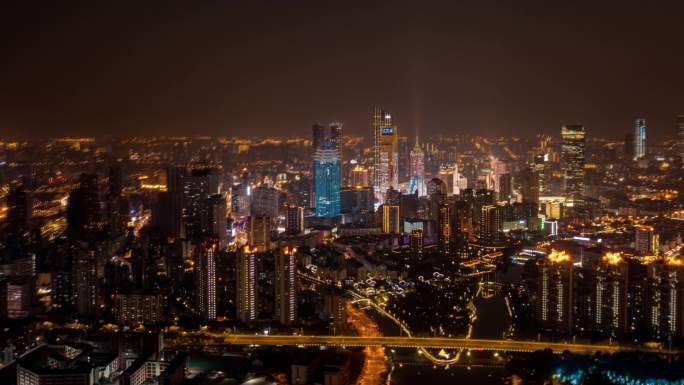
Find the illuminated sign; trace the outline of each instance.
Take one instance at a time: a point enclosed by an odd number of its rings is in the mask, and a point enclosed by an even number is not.
[[[382,130],[383,135],[390,134],[394,133],[393,132],[393,128],[391,127],[384,127]]]

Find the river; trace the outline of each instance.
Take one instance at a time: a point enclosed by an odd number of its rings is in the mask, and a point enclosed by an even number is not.
[[[506,382],[507,374],[505,368],[496,365],[497,359],[492,352],[476,352],[468,356],[462,356],[461,364],[446,368],[429,364],[419,360],[407,359],[412,353],[400,352],[397,356],[396,364],[391,378],[392,384],[401,385],[412,385],[420,383],[427,383],[434,385],[461,383],[484,384],[501,384]],[[474,301],[477,317],[473,324],[471,338],[489,338],[500,339],[509,326],[510,321],[504,297],[498,294],[488,298],[477,297]],[[388,333],[395,334],[396,327],[392,328],[384,323],[389,328]]]

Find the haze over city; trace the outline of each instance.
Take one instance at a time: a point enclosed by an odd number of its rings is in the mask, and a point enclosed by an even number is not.
[[[637,116],[649,116],[652,138],[665,139],[674,129],[674,118],[684,100],[684,53],[679,48],[684,29],[681,19],[684,7],[679,1],[577,1],[573,2],[517,1],[431,1],[426,3],[401,0],[390,3],[379,1],[330,2],[310,1],[287,2],[249,1],[212,2],[192,5],[182,2],[118,2],[105,5],[89,2],[51,3],[13,2],[3,5],[0,22],[3,38],[0,68],[0,133],[22,139],[40,135],[264,135],[305,134],[312,120],[342,120],[351,134],[366,134],[369,105],[381,104],[395,112],[405,129],[437,134],[488,132],[493,137],[515,132],[522,136],[556,133],[562,124],[582,123],[595,135],[615,139]]]

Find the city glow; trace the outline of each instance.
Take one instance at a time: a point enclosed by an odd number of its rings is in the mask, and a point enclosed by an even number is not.
[[[550,253],[547,258],[551,262],[556,263],[560,263],[570,261],[571,259],[570,257],[565,251],[552,249]]]
[[[615,265],[619,264],[622,260],[622,253],[618,252],[608,252],[603,256],[602,260],[606,263],[611,265]]]

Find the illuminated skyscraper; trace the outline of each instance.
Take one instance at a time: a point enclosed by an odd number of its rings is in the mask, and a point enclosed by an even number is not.
[[[638,160],[646,155],[646,139],[647,123],[645,119],[639,118],[635,120],[634,133],[634,160]]]
[[[584,194],[585,160],[585,128],[581,125],[567,125],[562,127],[562,132],[561,167],[563,172],[565,196],[571,199]]]
[[[342,150],[342,144],[343,136],[342,138],[343,132],[343,124],[340,122],[332,122],[329,124],[330,136],[331,148],[336,149],[341,156]]]
[[[540,262],[538,269],[538,288],[536,308],[537,308],[537,320],[539,324],[543,329],[562,333],[570,333],[573,328],[573,262],[571,257],[564,252],[552,250],[550,254]]]
[[[384,204],[382,207],[382,213],[383,217],[382,224],[383,233],[388,234],[399,234],[401,229],[400,228],[400,206],[398,205]]]
[[[425,168],[425,155],[420,146],[418,136],[416,136],[416,141],[414,147],[410,152],[409,185],[409,193],[413,194],[417,192],[419,196],[426,196],[426,188],[424,180]]]
[[[207,238],[196,247],[195,254],[195,263],[194,267],[195,279],[196,303],[196,310],[205,320],[216,320],[216,257],[215,255],[218,250],[218,240],[211,238]]]
[[[256,252],[248,247],[245,247],[237,252],[236,271],[237,275],[236,284],[236,292],[237,318],[242,322],[247,323],[255,321],[258,316],[258,288],[257,256]]]
[[[319,149],[320,149],[326,137],[325,128],[322,124],[314,124],[312,127],[312,148],[314,153]]]
[[[316,212],[316,217],[336,217],[340,215],[340,160],[338,151],[332,148],[330,142],[326,142],[316,153],[314,158],[315,180]]]
[[[398,134],[396,125],[392,125],[392,116],[384,111],[379,107],[375,107],[372,120],[373,142],[373,184],[376,200],[380,203],[384,203],[384,197],[387,190],[391,187],[398,187]]]
[[[285,246],[276,256],[276,281],[275,312],[278,317],[281,324],[290,325],[296,322],[297,318],[297,261],[296,259],[297,247],[292,248]]]
[[[593,296],[594,312],[594,328],[601,333],[615,337],[622,335],[627,332],[627,305],[628,283],[628,264],[624,261],[619,253],[610,252],[603,256],[596,269]]]
[[[74,251],[72,263],[73,273],[73,285],[74,293],[73,297],[76,303],[76,309],[79,315],[90,316],[97,314],[100,310],[100,306],[102,299],[101,287],[97,273],[97,249],[84,243],[78,246]]]
[[[442,164],[439,169],[438,176],[444,183],[447,191],[447,195],[453,195],[458,188],[457,184],[458,180],[458,172],[456,164]]]
[[[424,234],[423,229],[415,228],[411,230],[410,237],[410,244],[412,255],[419,258],[422,257],[423,252],[424,240]]]
[[[351,187],[360,188],[365,188],[369,187],[368,171],[364,166],[356,165],[351,172]]]
[[[480,228],[480,242],[484,244],[491,244],[500,242],[502,233],[502,219],[500,207],[495,205],[486,205],[481,207]]]
[[[270,250],[271,246],[271,218],[265,217],[258,217],[250,216],[248,219],[248,245],[252,250],[265,251]]]
[[[638,253],[643,256],[657,256],[659,253],[659,235],[652,226],[639,226],[635,232],[635,248]]]
[[[449,206],[447,202],[443,202],[439,204],[438,213],[438,248],[439,252],[445,255],[449,255],[451,251],[452,234],[451,211]]]

